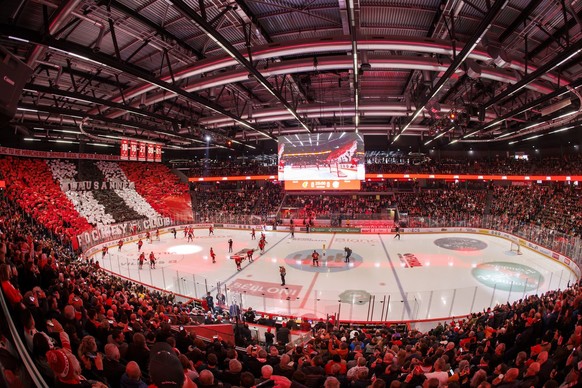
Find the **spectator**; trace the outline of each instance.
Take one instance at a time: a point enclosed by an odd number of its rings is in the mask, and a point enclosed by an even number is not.
[[[125,369],[125,373],[122,376],[120,382],[120,388],[147,388],[148,386],[141,378],[141,371],[138,364],[133,361],[129,361]]]

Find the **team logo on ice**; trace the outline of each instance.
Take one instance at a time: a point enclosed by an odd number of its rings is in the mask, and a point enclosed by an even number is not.
[[[370,299],[371,294],[364,290],[346,290],[339,295],[339,300],[343,303],[353,304],[358,305],[362,305],[368,303]]]
[[[442,248],[451,250],[460,251],[475,251],[482,250],[487,248],[487,244],[480,240],[472,238],[458,237],[449,237],[445,238],[441,238],[434,241],[434,244]]]
[[[491,262],[480,264],[472,270],[472,276],[482,284],[488,287],[503,291],[522,292],[534,291],[542,284],[544,279],[542,274],[538,271],[528,266],[520,264],[508,262]]]

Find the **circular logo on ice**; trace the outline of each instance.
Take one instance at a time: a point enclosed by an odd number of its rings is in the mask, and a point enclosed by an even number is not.
[[[543,281],[543,275],[538,271],[530,267],[521,264],[506,262],[490,262],[481,264],[472,270],[472,275],[482,284],[486,286],[497,290],[517,292],[531,291],[536,290]]]
[[[319,272],[324,273],[345,271],[357,267],[362,264],[363,258],[359,255],[353,252],[350,258],[350,263],[345,263],[345,253],[343,249],[327,249],[325,257],[321,248],[316,250],[319,254],[319,266],[312,266],[313,262],[312,257],[313,249],[307,250],[296,251],[289,254],[284,259],[286,264],[294,268],[310,272]]]
[[[475,251],[482,250],[487,248],[487,244],[483,241],[472,238],[458,237],[449,237],[445,238],[441,238],[434,241],[434,244],[442,248],[451,250],[460,251]]]
[[[368,303],[370,299],[371,294],[364,290],[346,290],[339,295],[339,300],[343,303],[347,303],[351,304],[362,305]]]

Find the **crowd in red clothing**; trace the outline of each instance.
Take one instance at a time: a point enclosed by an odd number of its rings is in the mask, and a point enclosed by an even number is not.
[[[16,201],[18,205],[44,226],[55,233],[70,238],[81,232],[91,229],[91,226],[86,219],[80,216],[72,204],[61,190],[58,183],[54,181],[45,161],[41,159],[33,159],[10,157],[0,158],[0,170],[6,181],[6,192],[9,199]]]
[[[182,197],[189,202],[188,189],[188,184],[180,182],[179,176],[172,173],[168,167],[159,163],[122,162],[119,165],[129,180],[135,183],[135,189],[156,211],[164,216],[170,217],[174,214],[172,210],[165,201],[168,197]]]

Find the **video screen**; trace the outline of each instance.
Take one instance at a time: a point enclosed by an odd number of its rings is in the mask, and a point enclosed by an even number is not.
[[[281,136],[278,141],[278,179],[284,181],[286,190],[359,190],[361,181],[365,179],[365,165],[363,137],[359,134],[342,132],[338,133],[303,134],[299,135]]]

